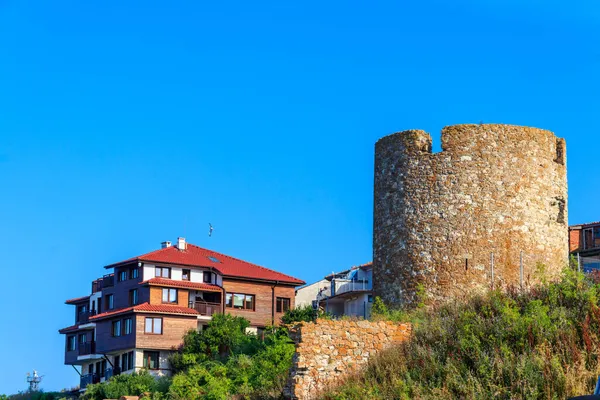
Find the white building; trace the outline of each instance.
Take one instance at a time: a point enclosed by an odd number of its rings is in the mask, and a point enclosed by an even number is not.
[[[366,318],[370,316],[371,305],[373,300],[372,291],[372,263],[368,263],[363,265],[353,267],[347,270],[329,275],[322,280],[300,288],[296,292],[296,305],[298,306],[311,304],[336,317],[345,316],[343,315]]]

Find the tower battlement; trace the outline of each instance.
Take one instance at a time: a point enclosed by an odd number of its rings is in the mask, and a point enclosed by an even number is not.
[[[422,284],[432,300],[442,300],[484,290],[492,285],[490,266],[491,252],[495,258],[495,285],[518,284],[520,280],[519,264],[522,251],[526,277],[535,281],[535,268],[538,263],[545,263],[549,277],[557,276],[568,261],[566,151],[565,141],[547,130],[510,125],[483,124],[447,126],[442,131],[442,152],[431,152],[431,136],[424,131],[412,130],[395,133],[379,140],[375,147],[374,227],[374,291],[390,303],[412,302],[417,285]]]

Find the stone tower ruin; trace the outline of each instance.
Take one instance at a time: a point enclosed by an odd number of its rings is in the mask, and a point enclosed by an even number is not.
[[[520,284],[520,260],[523,259],[524,282],[534,282],[542,277],[554,279],[568,263],[566,142],[549,131],[526,127],[493,124],[448,126],[442,130],[442,152],[432,153],[432,137],[424,131],[412,130],[392,134],[379,140],[375,147],[374,223],[373,247],[374,257],[373,283],[375,293],[388,303],[399,304],[414,302],[418,285],[424,288],[427,298],[435,302],[484,291],[492,287],[490,253],[494,254],[494,287]],[[545,265],[545,272],[538,271],[541,264]]]

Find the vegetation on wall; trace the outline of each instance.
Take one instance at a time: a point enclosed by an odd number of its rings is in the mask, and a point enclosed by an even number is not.
[[[326,395],[325,399],[336,400],[363,398],[376,399],[478,399],[483,398],[506,399],[562,399],[572,396],[592,393],[600,370],[600,313],[599,300],[600,284],[571,269],[566,269],[560,282],[542,284],[524,291],[513,288],[503,291],[494,291],[486,295],[428,310],[420,309],[413,313],[388,311],[383,303],[375,301],[376,317],[398,317],[415,322],[413,339],[404,345],[385,352],[371,361],[364,372]]]

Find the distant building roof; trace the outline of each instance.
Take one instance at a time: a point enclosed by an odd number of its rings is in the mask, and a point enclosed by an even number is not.
[[[86,301],[90,298],[89,294],[88,296],[86,296],[70,299],[65,301],[65,304],[75,304],[80,303]]]
[[[369,263],[361,264],[363,265],[354,266],[349,269],[339,272],[335,273],[325,276],[325,279],[330,280],[334,278],[339,278],[346,275],[353,270],[364,269],[368,269],[372,268],[373,263],[371,262],[367,262]]]
[[[591,226],[600,225],[600,221],[595,221],[597,222],[592,222],[581,224],[571,225],[570,224],[569,229],[579,229]]]

